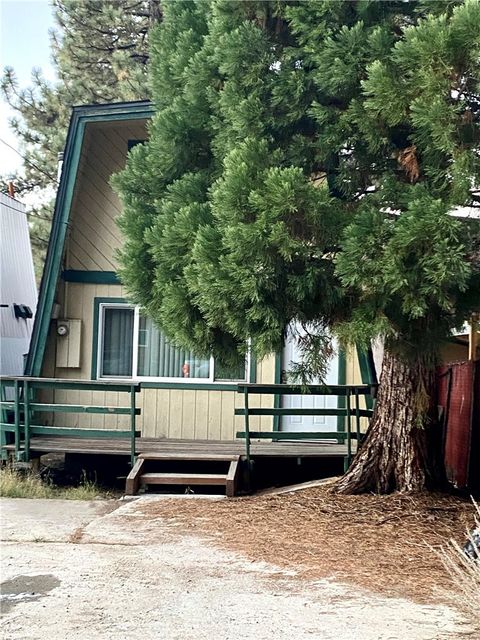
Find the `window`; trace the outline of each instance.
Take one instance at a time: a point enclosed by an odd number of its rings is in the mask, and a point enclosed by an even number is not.
[[[222,366],[212,358],[199,358],[192,352],[175,346],[169,340],[154,324],[151,319],[140,314],[138,308],[120,303],[101,303],[99,308],[98,365],[97,378],[125,378],[144,379],[156,381],[208,382],[221,381],[245,381],[249,364],[248,360],[233,368]]]
[[[133,345],[134,309],[130,308],[116,307],[105,307],[103,311],[101,356],[100,360],[101,364],[101,375],[109,377],[132,377],[133,349]]]

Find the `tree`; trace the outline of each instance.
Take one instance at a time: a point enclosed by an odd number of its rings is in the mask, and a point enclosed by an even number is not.
[[[32,87],[24,89],[19,87],[13,68],[5,68],[1,86],[3,96],[17,115],[9,123],[22,144],[21,148],[24,159],[24,176],[7,176],[6,180],[13,178],[18,194],[47,189],[47,201],[32,210],[31,234],[36,262],[42,264],[49,231],[48,221],[43,218],[50,218],[53,210],[53,192],[56,188],[58,154],[63,151],[72,106],[76,105],[148,98],[145,68],[148,61],[148,32],[151,25],[161,17],[159,0],[119,0],[98,2],[94,0],[53,0],[57,28],[51,32],[52,55],[58,81],[53,84],[46,82],[40,69],[32,69]]]
[[[243,353],[249,337],[258,356],[280,349],[289,323],[299,320],[309,331],[302,343],[306,365],[296,371],[303,376],[324,369],[329,336],[338,335],[343,342],[369,343],[372,338],[384,338],[385,358],[375,412],[363,447],[337,489],[350,492],[365,491],[419,490],[438,481],[432,440],[435,436],[433,372],[441,342],[480,302],[479,226],[452,215],[456,208],[475,204],[478,194],[479,87],[480,3],[443,3],[432,16],[430,2],[216,2],[164,3],[164,22],[151,33],[151,71],[153,98],[157,106],[149,142],[132,150],[126,169],[114,180],[125,206],[120,223],[126,239],[121,258],[121,275],[133,301],[142,305],[174,340],[203,354],[213,353],[224,360]]]

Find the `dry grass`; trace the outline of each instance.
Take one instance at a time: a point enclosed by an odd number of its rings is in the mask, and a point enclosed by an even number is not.
[[[0,497],[17,498],[60,498],[74,500],[91,500],[100,496],[107,497],[103,491],[94,483],[83,478],[78,486],[68,487],[59,487],[31,472],[21,472],[14,469],[10,466],[6,466],[0,469]]]
[[[480,558],[474,560],[466,555],[456,540],[451,539],[439,554],[440,558],[449,574],[452,581],[455,584],[458,594],[453,600],[455,604],[461,608],[471,617],[472,621],[477,621],[480,610]],[[480,508],[478,504],[473,501],[476,512],[475,523],[476,528],[480,529]],[[469,540],[474,544],[473,538]]]
[[[439,589],[453,589],[448,572],[430,548],[441,549],[451,537],[463,541],[466,527],[471,525],[473,508],[469,501],[448,496],[428,494],[414,497],[402,494],[384,495],[344,496],[332,493],[326,486],[292,494],[255,496],[222,501],[195,500],[189,501],[169,500],[146,503],[141,507],[146,517],[158,517],[171,522],[173,528],[206,536],[221,545],[239,552],[255,561],[264,561],[297,571],[300,576],[313,579],[331,577],[388,595],[409,597],[420,602],[439,601]]]
[[[19,472],[8,466],[0,468],[0,496],[12,498],[51,498],[56,497],[54,494],[54,489],[51,484],[45,482],[38,476],[31,473],[24,474]]]

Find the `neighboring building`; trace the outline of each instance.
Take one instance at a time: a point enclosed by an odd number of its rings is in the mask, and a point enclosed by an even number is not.
[[[243,417],[233,415],[235,407],[242,406],[243,398],[236,393],[236,382],[242,381],[269,383],[279,382],[292,357],[293,343],[287,344],[283,354],[273,355],[260,362],[250,361],[242,371],[221,370],[212,359],[198,359],[193,353],[173,347],[161,332],[127,300],[126,293],[117,276],[116,251],[121,247],[122,239],[115,220],[121,212],[121,203],[109,184],[111,176],[124,167],[129,147],[147,138],[147,123],[152,114],[152,106],[146,102],[74,107],[67,141],[51,236],[40,293],[38,310],[26,372],[30,376],[92,380],[134,380],[142,383],[139,401],[141,434],[145,437],[233,440],[237,430],[243,429]],[[282,422],[271,417],[252,418],[251,429],[337,430],[338,417],[296,416]],[[64,427],[116,428],[128,424],[128,416],[57,414],[53,417],[43,413],[42,421]],[[328,383],[357,383],[361,381],[360,369],[366,362],[339,355],[332,364]],[[330,402],[336,407],[337,397],[318,397],[314,400],[305,396],[285,398],[284,406],[306,406],[315,401],[315,407]],[[91,395],[92,402],[114,406],[121,401],[116,393],[95,393]],[[68,398],[55,391],[55,402],[78,402],[78,391],[68,392]],[[274,401],[272,395],[260,398],[261,406],[272,407]]]
[[[0,374],[13,376],[24,375],[24,358],[28,352],[37,302],[37,292],[27,218],[24,205],[7,195],[0,192]]]

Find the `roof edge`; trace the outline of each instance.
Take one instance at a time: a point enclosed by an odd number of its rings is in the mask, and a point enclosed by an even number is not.
[[[84,138],[85,127],[89,122],[116,121],[151,118],[155,109],[149,101],[136,101],[104,104],[81,105],[73,107],[65,145],[63,166],[56,198],[46,257],[40,287],[37,309],[28,354],[25,365],[25,376],[40,376],[49,331],[53,305],[57,286],[59,280],[74,189],[77,178],[80,156]]]

